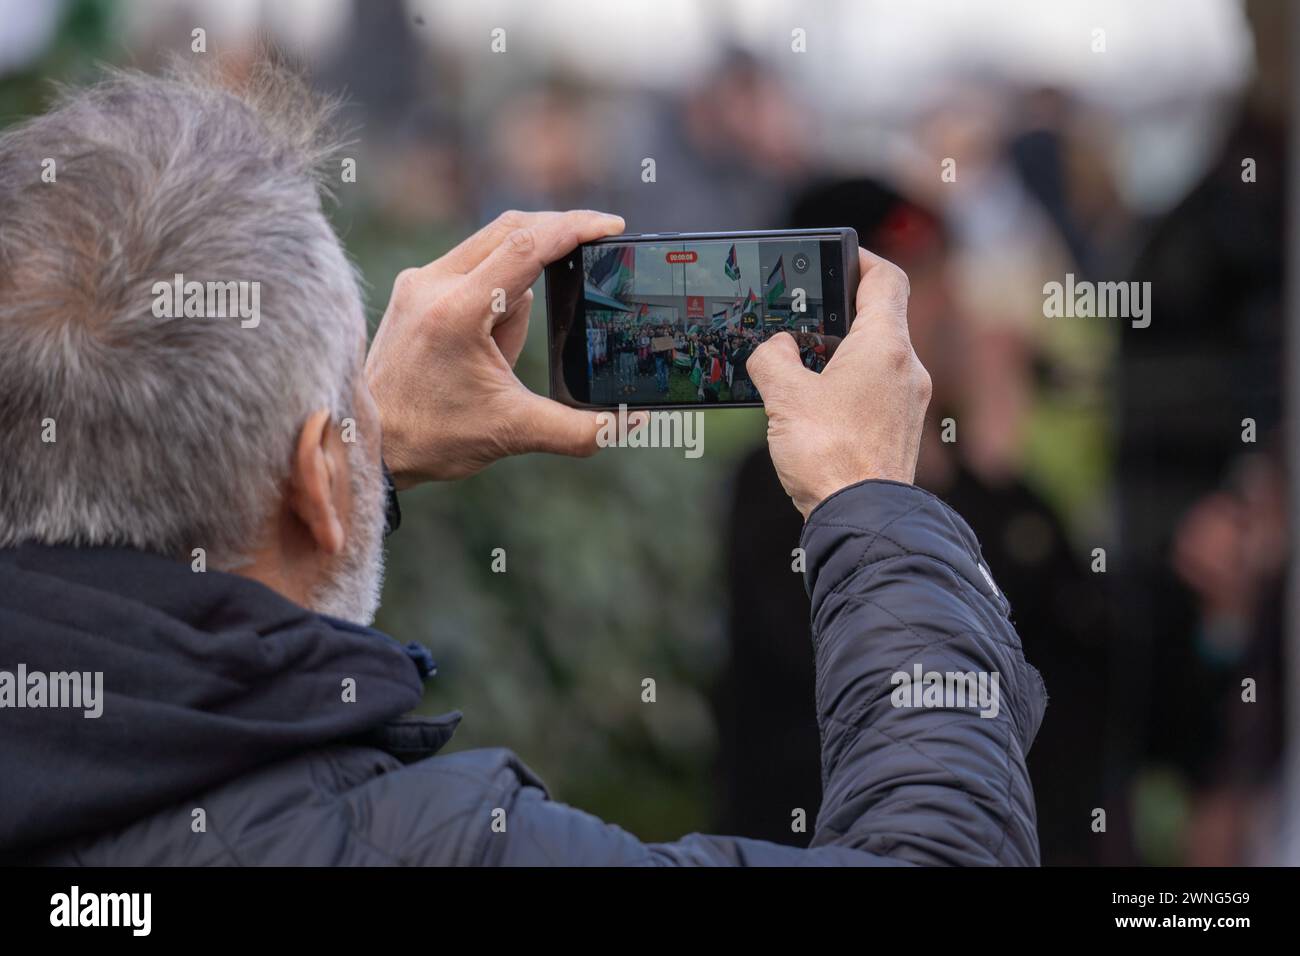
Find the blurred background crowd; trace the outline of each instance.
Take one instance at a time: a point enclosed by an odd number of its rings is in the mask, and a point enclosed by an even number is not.
[[[170,56],[223,55],[235,71],[260,38],[291,52],[321,89],[346,93],[357,182],[337,184],[336,227],[369,282],[369,318],[377,323],[398,270],[430,260],[503,209],[594,207],[623,214],[631,231],[853,226],[863,243],[909,271],[913,340],[936,385],[917,482],[951,502],[974,527],[1052,699],[1030,759],[1045,863],[1278,863],[1286,700],[1284,587],[1290,551],[1283,413],[1288,4],[1232,0],[1034,3],[1029,0],[699,0],[0,0],[0,125],[41,110],[59,82],[87,80],[97,60],[155,70]],[[533,458],[502,462],[474,479],[405,494],[378,627],[429,646],[441,666],[423,706],[467,713],[453,746],[509,745],[544,776],[555,795],[652,839],[711,829],[800,844],[791,811],[816,812],[820,782],[806,594],[790,563],[801,525],[766,457],[761,409],[708,412],[704,457],[687,460],[678,449],[625,449],[582,462]],[[1151,282],[1151,326],[1116,319],[1044,317],[1043,284],[1078,279]],[[540,296],[520,377],[545,391],[545,321]],[[643,678],[656,679],[656,703],[642,702]],[[204,28],[207,54],[192,53],[194,28]],[[494,548],[506,549],[506,573],[493,571]]]

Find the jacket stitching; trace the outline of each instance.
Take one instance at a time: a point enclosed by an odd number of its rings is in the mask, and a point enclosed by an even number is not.
[[[923,752],[910,741],[897,738],[878,727],[859,727],[851,739],[855,741],[867,731],[878,733],[894,744],[906,746],[918,755],[938,768],[956,784],[955,789],[978,800],[978,795],[961,785],[963,779],[943,762]],[[998,855],[1006,844],[1010,827],[1010,817],[1015,814],[1010,805],[1010,774],[1006,773],[1007,785],[1003,791],[1008,794],[1002,805],[1007,808],[1007,818],[1000,824],[1001,838],[995,846],[986,847],[993,855],[995,860],[999,859]]]

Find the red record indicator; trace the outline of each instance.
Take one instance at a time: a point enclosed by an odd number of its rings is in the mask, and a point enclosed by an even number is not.
[[[690,264],[698,261],[698,253],[694,251],[671,251],[666,254],[666,261],[671,264]]]

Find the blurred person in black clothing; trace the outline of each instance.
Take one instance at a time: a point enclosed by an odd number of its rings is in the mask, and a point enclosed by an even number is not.
[[[1271,443],[1266,452],[1245,454],[1233,465],[1226,485],[1201,498],[1178,526],[1172,549],[1172,565],[1180,580],[1195,594],[1198,607],[1197,649],[1226,674],[1222,692],[1210,710],[1219,731],[1215,748],[1208,750],[1205,777],[1194,798],[1186,845],[1189,865],[1279,865],[1276,839],[1284,737],[1285,673],[1283,639],[1285,632],[1285,580],[1290,551],[1286,481],[1278,443]]]
[[[960,405],[967,334],[944,286],[948,240],[941,220],[877,181],[859,180],[814,185],[799,197],[786,224],[790,228],[824,227],[832,223],[855,227],[864,246],[900,264],[911,278],[911,322],[915,348],[932,373],[934,387],[916,482],[960,510],[978,536],[990,569],[1009,600],[1030,662],[1042,672],[1052,700],[1028,764],[1039,808],[1039,831],[1043,863],[1099,863],[1107,840],[1090,832],[1091,809],[1102,805],[1106,745],[1104,712],[1109,627],[1090,575],[1071,552],[1061,523],[1046,502],[1019,479],[990,482],[962,463],[960,446],[939,442],[940,422]],[[715,695],[720,727],[721,820],[730,830],[794,845],[805,845],[808,835],[791,830],[792,811],[801,807],[812,821],[821,802],[821,770],[815,755],[814,672],[805,652],[810,638],[809,601],[793,562],[803,523],[782,488],[765,447],[747,456],[736,477],[727,548],[730,584],[730,663]]]
[[[1283,381],[1283,288],[1287,194],[1285,87],[1289,66],[1285,4],[1247,3],[1257,43],[1258,72],[1217,159],[1194,189],[1154,227],[1129,279],[1151,282],[1151,325],[1122,335],[1119,362],[1118,490],[1126,568],[1115,581],[1126,615],[1119,674],[1126,683],[1116,697],[1132,739],[1126,759],[1135,766],[1175,766],[1194,790],[1213,786],[1221,771],[1215,755],[1229,744],[1220,712],[1204,703],[1233,693],[1237,660],[1204,641],[1199,595],[1176,564],[1179,534],[1207,497],[1221,490],[1241,454],[1261,446],[1243,442],[1244,419],[1253,419],[1259,443],[1280,426]],[[1253,176],[1246,175],[1245,160],[1252,160]]]

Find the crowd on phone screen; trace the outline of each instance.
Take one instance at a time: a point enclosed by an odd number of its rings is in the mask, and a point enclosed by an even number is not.
[[[616,320],[598,323],[588,329],[588,369],[592,382],[613,375],[619,397],[640,395],[642,378],[654,375],[654,391],[664,399],[670,395],[674,378],[688,381],[697,401],[704,403],[758,401],[758,394],[748,373],[747,360],[760,343],[782,328],[735,327],[704,329],[670,323],[650,324]],[[811,371],[820,372],[828,361],[832,350],[821,333],[790,331],[799,348],[802,364]]]

